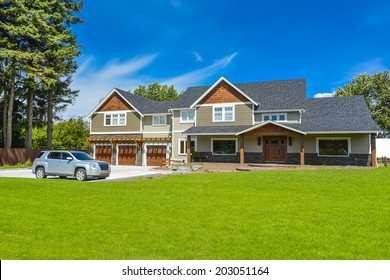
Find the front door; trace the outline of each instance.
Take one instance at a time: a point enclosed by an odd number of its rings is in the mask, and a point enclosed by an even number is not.
[[[263,157],[264,161],[268,161],[283,162],[287,160],[287,147],[286,143],[287,139],[286,137],[265,137],[264,140]]]

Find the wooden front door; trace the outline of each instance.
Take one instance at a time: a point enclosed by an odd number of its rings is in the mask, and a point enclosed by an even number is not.
[[[287,161],[287,144],[286,146],[287,138],[285,137],[267,137],[265,138],[264,138],[263,159],[264,161],[268,161],[281,162]]]

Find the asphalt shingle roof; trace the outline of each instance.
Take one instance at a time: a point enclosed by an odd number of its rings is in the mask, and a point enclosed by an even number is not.
[[[306,98],[306,79],[293,79],[291,80],[285,80],[234,84],[238,88],[259,104],[255,109],[255,112],[278,110],[283,110],[300,109],[304,110],[301,123],[285,123],[286,126],[306,132],[376,132],[381,130],[372,119],[363,96],[319,98]],[[143,114],[164,113],[168,113],[170,109],[177,109],[188,108],[208,90],[211,86],[200,86],[196,87],[189,87],[177,101],[153,101],[119,89],[115,89]],[[237,133],[250,127],[251,126],[227,126],[223,127],[213,126],[208,127],[193,127],[186,131],[186,133],[207,133],[212,134],[225,133]]]

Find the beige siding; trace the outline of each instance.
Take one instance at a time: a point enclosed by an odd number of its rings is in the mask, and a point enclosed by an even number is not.
[[[92,116],[91,121],[91,132],[94,133],[119,132],[117,133],[126,132],[139,132],[140,130],[140,117],[137,113],[131,112],[127,112],[126,115],[126,126],[104,126],[104,115],[103,113],[95,114]]]
[[[257,136],[244,136],[244,148],[245,152],[255,152],[260,153],[262,152],[262,148],[261,144],[260,146],[258,145]]]
[[[300,118],[300,113],[298,112],[288,112],[287,115],[287,121],[295,122],[299,122]]]
[[[290,136],[292,137],[292,141],[291,146],[289,144],[287,147],[287,153],[300,153],[300,135],[298,136]],[[305,152],[307,152],[306,149],[306,147],[305,148]],[[288,137],[287,139],[287,144],[288,142]],[[306,144],[304,145],[306,146]]]
[[[179,110],[175,110],[173,116],[174,116],[173,123],[173,127],[174,131],[184,131],[194,126],[194,123],[181,123],[180,121],[180,117],[181,111]]]
[[[166,115],[166,125],[159,125],[153,126],[152,120],[153,122],[153,116],[145,116],[143,120],[143,130],[146,132],[167,132],[167,133],[171,131],[172,123],[171,115]]]
[[[244,104],[240,105],[235,105],[235,122],[213,122],[213,106],[206,106],[198,107],[196,113],[196,126],[223,126],[246,125],[252,125],[252,105]]]
[[[142,134],[144,138],[164,138],[171,137],[171,133],[170,132],[166,132],[160,133],[158,132],[146,133],[145,132]]]
[[[334,135],[330,135],[326,134],[328,135],[306,135],[305,138],[305,153],[316,153],[316,138],[324,138],[329,137],[329,138],[333,137],[337,138],[341,137],[342,138],[350,138],[351,140],[351,153],[354,154],[370,154],[370,146],[369,135],[365,134],[346,134]]]

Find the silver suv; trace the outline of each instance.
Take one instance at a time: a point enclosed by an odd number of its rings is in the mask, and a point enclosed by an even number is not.
[[[72,177],[76,177],[77,180],[84,181],[90,178],[104,179],[110,175],[111,171],[110,165],[106,162],[96,160],[86,153],[78,151],[72,151],[53,150],[49,151],[44,151],[40,153],[33,163],[32,168],[32,173],[36,175],[36,178],[45,178],[48,176],[58,176],[61,178]]]

